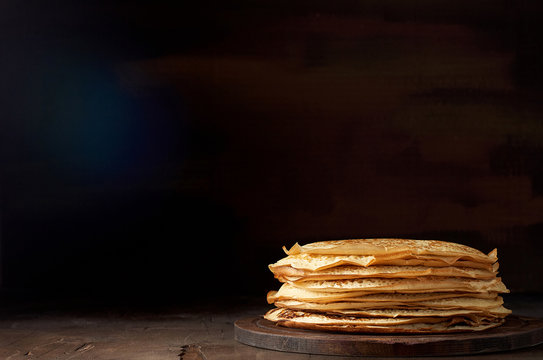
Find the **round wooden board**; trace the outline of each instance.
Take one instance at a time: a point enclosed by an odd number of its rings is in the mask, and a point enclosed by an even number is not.
[[[378,334],[351,334],[315,331],[282,327],[261,317],[254,317],[242,319],[235,322],[235,338],[239,342],[256,347],[289,352],[328,355],[359,356],[440,356],[477,354],[513,350],[537,345],[543,343],[543,319],[509,316],[504,324],[496,328],[480,332],[466,333],[418,335]]]

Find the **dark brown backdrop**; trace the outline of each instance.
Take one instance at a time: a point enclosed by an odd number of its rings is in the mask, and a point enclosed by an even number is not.
[[[543,291],[537,269],[541,260],[543,227],[543,50],[540,40],[543,10],[537,1],[510,2],[478,1],[388,1],[214,2],[124,2],[77,5],[62,1],[49,5],[13,1],[1,6],[4,50],[0,59],[7,81],[1,85],[3,104],[2,272],[4,288],[27,288],[160,301],[239,294],[260,294],[277,285],[265,266],[282,256],[281,245],[335,238],[395,236],[451,240],[471,245],[487,252],[498,246],[503,279],[513,291]]]

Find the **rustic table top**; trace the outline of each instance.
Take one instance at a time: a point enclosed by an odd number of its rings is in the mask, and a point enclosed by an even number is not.
[[[41,305],[4,304],[0,309],[0,359],[59,359],[114,359],[118,360],[157,359],[211,360],[258,359],[262,360],[271,359],[285,360],[290,359],[315,360],[334,359],[353,359],[334,356],[322,356],[285,353],[251,347],[235,342],[233,323],[238,319],[262,314],[269,308],[264,299],[241,298],[166,308],[127,309],[122,307],[88,307],[57,310],[53,304]],[[543,295],[512,295],[506,298],[506,305],[519,315],[543,318]],[[543,346],[503,353],[461,358],[465,359],[543,359]]]

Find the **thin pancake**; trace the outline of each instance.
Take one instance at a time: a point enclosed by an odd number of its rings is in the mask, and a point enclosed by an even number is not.
[[[492,309],[503,305],[503,298],[498,296],[492,299],[484,299],[472,297],[459,297],[420,301],[404,301],[398,300],[394,301],[377,301],[369,299],[365,301],[342,301],[327,303],[322,303],[302,301],[290,299],[278,300],[274,302],[277,307],[287,308],[300,310],[315,311],[334,312],[340,310],[386,309],[437,309],[444,310],[460,309],[479,310],[479,311]]]
[[[487,299],[491,299],[497,296],[497,292],[481,292],[477,293],[457,292],[434,292],[412,293],[370,293],[363,291],[354,291],[336,292],[314,291],[296,287],[290,284],[286,283],[280,287],[279,291],[269,291],[267,297],[268,303],[272,303],[279,300],[295,300],[322,303],[344,301],[359,302],[365,302],[369,301],[374,302],[400,302],[404,303],[451,298],[466,297],[466,296]]]
[[[398,308],[390,309],[340,309],[332,310],[300,308],[304,311],[319,312],[319,313],[324,312],[330,314],[337,314],[350,316],[365,317],[399,318],[412,317],[443,317],[466,316],[479,315],[487,317],[504,317],[512,312],[500,305],[489,309],[477,310],[465,308],[449,309],[396,309]],[[290,307],[284,307],[289,309],[298,310]]]
[[[280,260],[274,264],[270,264],[269,267],[272,272],[278,267],[289,266],[297,269],[313,271],[318,271],[339,266],[350,265],[366,267],[380,265],[409,266],[442,267],[450,267],[450,266],[482,269],[495,272],[497,269],[498,265],[485,263],[481,263],[470,261],[465,261],[455,257],[440,257],[421,255],[400,255],[404,257],[379,258],[374,256],[354,255],[322,255],[304,254],[292,255],[288,256]]]
[[[363,278],[412,278],[428,276],[451,277],[461,277],[479,279],[491,279],[496,277],[496,273],[487,270],[457,267],[437,267],[411,266],[372,266],[368,267],[354,266],[340,266],[317,271],[313,271],[297,269],[290,266],[281,266],[271,269],[277,279],[283,282],[291,281],[289,282],[304,280],[333,280]]]
[[[457,278],[424,277],[426,278],[402,279],[390,279],[376,278],[345,280],[313,280],[289,283],[296,287],[314,291],[335,292],[356,291],[379,292],[401,292],[405,293],[432,292],[467,292],[471,293],[484,292],[500,292],[505,293],[510,292],[503,283],[500,278],[489,280],[484,280]]]
[[[341,316],[325,314],[320,314],[276,308],[267,312],[263,317],[282,326],[315,330],[330,331],[353,332],[384,333],[444,333],[466,331],[480,331],[500,325],[504,321],[500,319],[491,319],[481,318],[474,322],[473,320],[460,317],[447,319],[439,318],[408,318],[404,319],[392,318],[364,318],[349,316]]]
[[[467,260],[492,264],[497,261],[497,250],[495,249],[486,255],[480,251],[465,245],[449,242],[434,240],[423,240],[383,238],[379,239],[357,239],[339,240],[316,242],[301,246],[297,243],[289,250],[284,251],[289,255],[294,255],[302,253],[317,254],[352,255],[361,255],[384,256],[399,253],[409,253],[415,255],[452,256]]]

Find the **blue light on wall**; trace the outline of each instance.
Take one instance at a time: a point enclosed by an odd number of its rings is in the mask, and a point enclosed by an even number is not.
[[[39,67],[40,81],[32,84],[32,91],[38,91],[39,105],[27,115],[40,119],[42,132],[36,135],[43,139],[41,149],[49,162],[53,163],[65,174],[89,182],[116,181],[137,181],[153,176],[161,164],[172,161],[182,161],[185,132],[185,115],[177,99],[174,107],[170,96],[166,93],[155,92],[152,97],[134,96],[120,86],[117,76],[110,63],[103,64],[98,61],[90,61],[85,59],[63,58],[53,57]]]

